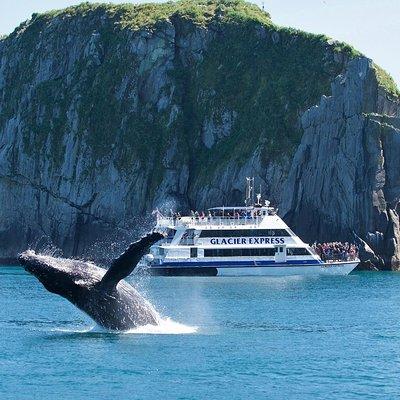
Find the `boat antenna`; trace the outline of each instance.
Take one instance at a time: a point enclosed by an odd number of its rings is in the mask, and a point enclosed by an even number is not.
[[[252,205],[256,204],[255,203],[255,179],[253,176],[252,181]]]
[[[250,206],[253,202],[254,204],[254,177],[246,177],[246,189],[245,194],[246,192],[245,204],[246,206]]]

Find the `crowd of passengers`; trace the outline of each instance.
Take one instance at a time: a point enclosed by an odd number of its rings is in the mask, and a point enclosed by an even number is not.
[[[209,220],[213,218],[221,218],[221,217],[229,219],[241,219],[254,218],[258,216],[262,216],[261,210],[244,210],[234,211],[234,210],[222,212],[213,212],[209,211],[207,215],[204,211],[199,212],[191,210],[191,218],[197,221],[204,220]],[[174,220],[179,219],[183,218],[179,212],[176,213],[171,211],[172,216]]]
[[[314,243],[312,247],[315,251],[321,258],[324,261],[330,260],[337,261],[350,261],[358,258],[359,249],[357,245],[352,243],[346,242],[345,243],[339,242],[331,242],[327,243]]]

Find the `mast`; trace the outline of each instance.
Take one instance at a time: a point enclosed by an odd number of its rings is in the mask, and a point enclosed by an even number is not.
[[[254,205],[254,177],[246,177],[246,188],[245,193],[246,197],[245,200],[245,204],[247,207],[252,205],[253,203]]]

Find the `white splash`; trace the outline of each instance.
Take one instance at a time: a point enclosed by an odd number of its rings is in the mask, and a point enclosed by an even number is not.
[[[191,334],[196,333],[199,327],[185,325],[174,321],[169,318],[160,318],[158,325],[152,325],[150,324],[128,330],[122,333],[129,334],[155,334],[159,335],[164,334],[168,335]]]
[[[94,333],[107,334],[143,334],[166,335],[173,335],[192,334],[198,331],[198,326],[189,326],[176,322],[169,318],[160,318],[157,326],[150,324],[142,326],[125,331],[118,331],[108,330],[102,326],[96,325],[87,327],[77,328],[72,327],[70,328],[62,328],[60,327],[51,329],[52,332],[70,333],[77,334],[83,334],[87,333],[90,334]]]
[[[80,333],[84,333],[93,332],[95,328],[96,327],[89,326],[91,327],[75,328],[53,328],[49,331],[53,332],[70,333],[75,333],[79,334]]]

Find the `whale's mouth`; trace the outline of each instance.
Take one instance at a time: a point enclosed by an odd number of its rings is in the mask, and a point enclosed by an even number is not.
[[[27,250],[19,255],[18,259],[20,263],[27,272],[38,279],[48,291],[66,297],[65,295],[71,289],[72,281],[69,273],[71,269],[63,259],[56,259],[50,256],[42,254],[37,254],[32,250]]]
[[[30,261],[31,263],[36,255],[36,253],[32,250],[28,250],[24,252],[19,254],[18,256],[18,260],[20,263],[20,264],[24,266],[29,265]]]
[[[18,259],[19,263],[29,272],[35,275],[41,272],[55,272],[53,273],[61,272],[65,272],[67,273],[71,271],[71,260],[60,258],[56,258],[49,255],[43,254],[38,254],[32,250],[28,250],[18,255]]]
[[[26,271],[34,275],[35,275],[44,269],[44,264],[40,263],[35,252],[31,250],[29,250],[23,253],[22,253],[18,256],[18,260],[21,265],[23,266]]]

